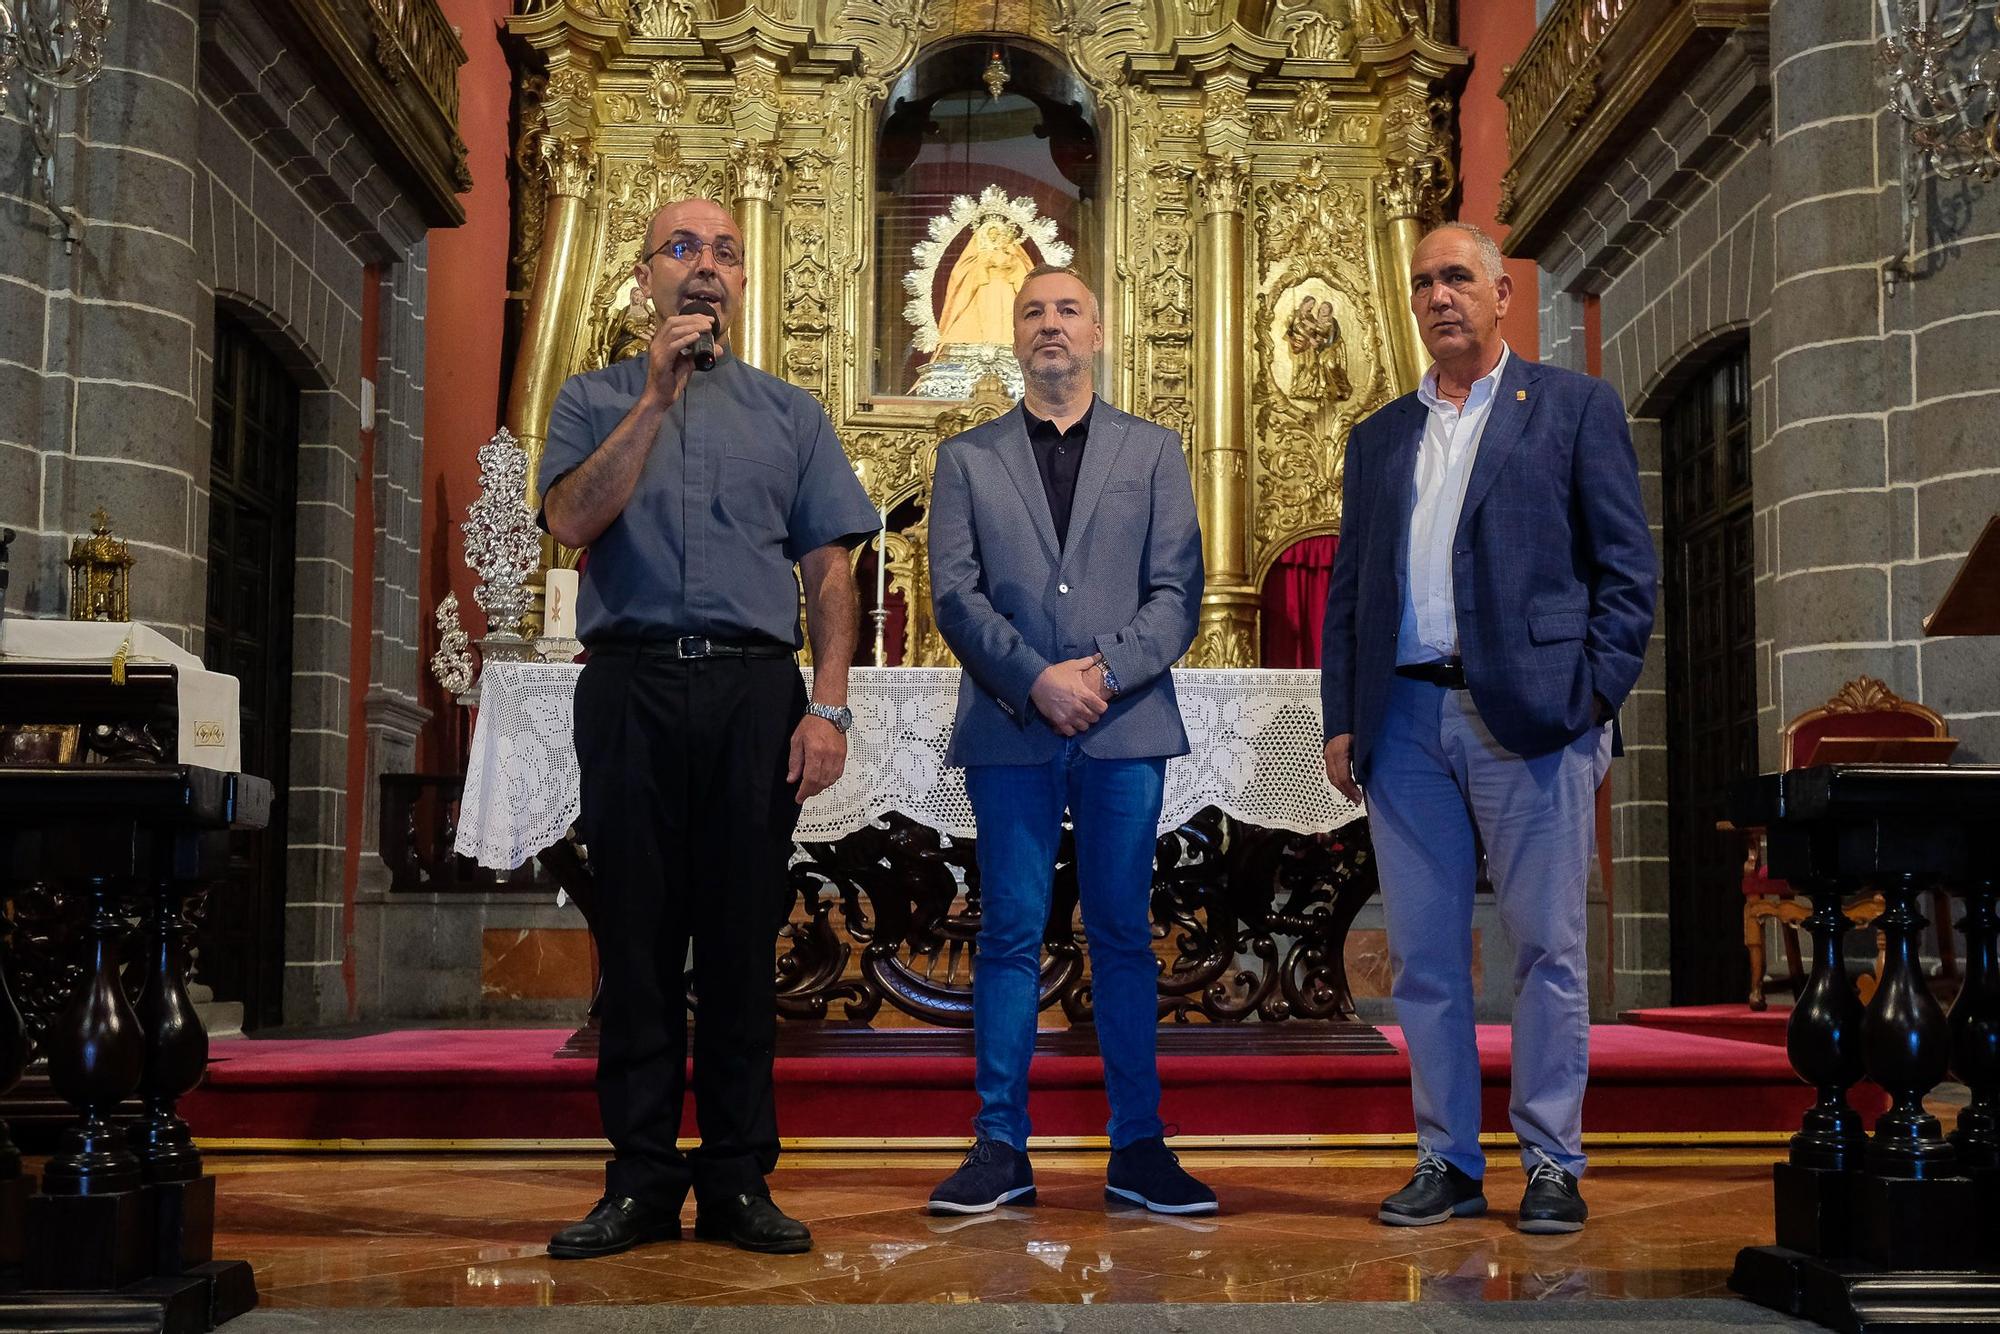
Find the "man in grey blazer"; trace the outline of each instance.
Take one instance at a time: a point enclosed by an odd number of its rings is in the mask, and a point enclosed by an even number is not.
[[[1217,1200],[1165,1147],[1155,1055],[1157,965],[1151,943],[1149,899],[1166,760],[1189,750],[1168,670],[1193,642],[1203,581],[1200,539],[1190,481],[1178,434],[1115,409],[1094,395],[1092,360],[1104,342],[1096,297],[1074,272],[1046,265],[1030,273],[1016,299],[1013,337],[1027,386],[1022,407],[945,442],[939,451],[929,516],[931,573],[937,626],[964,666],[948,761],[964,766],[977,824],[981,909],[974,978],[977,1138],[963,1165],[930,1196],[932,1212],[973,1214],[1035,1199],[1029,1158],[1028,1076],[1039,1005],[1040,958],[1064,813],[1071,814],[1097,1030],[1110,1102],[1108,1196],[1166,1213],[1212,1213]]]

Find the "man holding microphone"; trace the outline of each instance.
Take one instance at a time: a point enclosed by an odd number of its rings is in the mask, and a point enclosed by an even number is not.
[[[579,636],[591,653],[575,695],[575,744],[582,777],[579,823],[600,897],[595,928],[604,980],[597,1096],[613,1151],[603,1197],[585,1219],[554,1234],[548,1252],[559,1259],[601,1256],[680,1235],[679,1211],[690,1188],[697,1199],[696,1235],[760,1252],[807,1251],[809,1230],[777,1209],[764,1183],[780,1152],[773,1104],[774,942],[790,902],[784,873],[800,804],[838,779],[846,758],[848,668],[858,639],[858,605],[847,552],[875,531],[878,520],[822,408],[804,391],[743,363],[728,347],[745,286],[745,243],[731,214],[709,199],[670,203],[652,218],[634,279],[660,318],[646,354],[568,380],[552,411],[539,477],[544,527],[563,545],[591,552],[578,594]],[[686,1040],[684,963],[692,940],[696,998],[694,1088],[702,1144],[688,1156],[678,1150]],[[796,664],[798,568],[816,667],[810,703]]]

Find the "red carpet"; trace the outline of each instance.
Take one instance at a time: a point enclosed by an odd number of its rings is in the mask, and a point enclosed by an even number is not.
[[[181,1111],[203,1140],[597,1140],[592,1062],[551,1057],[568,1033],[556,1030],[420,1030],[346,1039],[218,1040],[205,1083],[181,1102]],[[1779,1048],[1645,1027],[1609,1025],[1593,1028],[1585,1125],[1590,1134],[1790,1131],[1811,1099]],[[1409,1133],[1409,1068],[1398,1029],[1384,1028],[1395,1055],[1161,1055],[1165,1117],[1187,1136],[1265,1135],[1308,1136]],[[778,1058],[776,1072],[780,1122],[790,1139],[963,1138],[975,1109],[969,1055],[870,1055]],[[1036,1056],[1032,1070],[1037,1135],[1102,1136],[1106,1117],[1100,1062],[1093,1056]],[[1487,1129],[1505,1130],[1510,1038],[1507,1028],[1480,1028]],[[1871,1087],[1857,1092],[1856,1105],[1886,1106]]]
[[[1619,1016],[1625,1023],[1651,1029],[1784,1047],[1790,1008],[1773,1008],[1760,1012],[1751,1011],[1744,1002],[1631,1010]]]

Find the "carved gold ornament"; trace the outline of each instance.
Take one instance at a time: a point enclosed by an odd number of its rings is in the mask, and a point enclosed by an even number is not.
[[[1312,157],[1288,181],[1259,187],[1255,199],[1257,250],[1263,261],[1255,313],[1256,367],[1253,392],[1258,480],[1253,531],[1257,550],[1266,561],[1299,537],[1333,531],[1339,520],[1345,441],[1351,426],[1394,396],[1376,299],[1366,277],[1367,228],[1364,196],[1357,184],[1333,179],[1321,158]]]
[[[633,33],[640,37],[664,39],[682,39],[692,36],[696,14],[693,0],[631,0],[630,20]]]
[[[90,536],[74,538],[67,565],[71,572],[69,619],[79,621],[127,622],[131,620],[129,578],[135,561],[126,542],[111,535],[108,513],[101,507],[92,513],[93,527]]]
[[[1424,219],[1447,213],[1454,195],[1455,96],[1470,56],[1441,42],[1434,0],[1276,0],[1254,7],[1130,0],[759,0],[754,9],[706,0],[515,0],[508,25],[518,40],[514,300],[530,304],[508,421],[533,451],[563,377],[642,350],[655,318],[630,276],[652,211],[672,198],[713,197],[753,215],[759,248],[746,274],[743,330],[758,333],[757,363],[821,401],[873,501],[897,514],[886,569],[912,610],[905,661],[938,661],[943,648],[924,624],[923,520],[936,441],[958,427],[976,383],[990,372],[988,413],[1012,404],[1011,299],[1032,262],[1075,263],[1102,297],[1105,345],[1096,365],[1103,396],[1181,434],[1205,534],[1217,534],[1199,629],[1198,661],[1247,666],[1257,661],[1257,580],[1280,544],[1338,527],[1341,454],[1353,422],[1415,379],[1400,267]],[[1032,58],[1055,66],[1096,129],[1098,191],[1073,224],[1048,194],[998,173],[953,184],[887,183],[882,126],[906,82],[948,45],[964,45],[972,97],[1022,93]],[[884,381],[883,343],[902,353],[905,330],[930,376],[923,396]],[[883,242],[889,217],[915,218],[914,252]],[[979,79],[997,50],[1007,83]],[[1377,191],[1412,216],[1384,218]]]

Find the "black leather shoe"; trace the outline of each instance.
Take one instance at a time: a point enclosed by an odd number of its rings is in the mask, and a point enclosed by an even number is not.
[[[1535,1154],[1538,1160],[1531,1169],[1520,1209],[1518,1225],[1520,1232],[1532,1234],[1559,1234],[1582,1230],[1588,1215],[1587,1206],[1581,1196],[1576,1176],[1559,1166],[1552,1158],[1536,1149]]]
[[[1480,1181],[1458,1169],[1430,1150],[1428,1144],[1420,1144],[1419,1162],[1409,1184],[1383,1201],[1377,1216],[1384,1223],[1399,1226],[1421,1226],[1439,1223],[1454,1217],[1476,1216],[1484,1213],[1487,1206]]]
[[[677,1211],[671,1214],[651,1208],[631,1198],[606,1196],[598,1202],[584,1219],[560,1230],[551,1239],[547,1248],[550,1256],[560,1259],[581,1259],[618,1254],[645,1243],[680,1239],[681,1230]]]
[[[810,1251],[812,1243],[810,1231],[805,1225],[785,1215],[767,1195],[745,1193],[699,1206],[695,1224],[695,1236],[704,1240],[727,1242],[747,1251],[776,1254],[795,1254]]]

